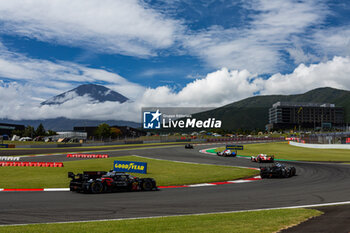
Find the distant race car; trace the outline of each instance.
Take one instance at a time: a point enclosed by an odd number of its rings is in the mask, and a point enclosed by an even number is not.
[[[236,155],[236,153],[231,151],[232,150],[225,150],[221,152],[217,152],[218,157],[219,156],[228,157],[235,157]]]
[[[94,194],[107,192],[130,191],[152,191],[159,190],[156,185],[156,181],[152,178],[141,178],[135,177],[126,173],[112,171],[108,172],[102,171],[84,171],[81,175],[81,173],[75,175],[73,172],[68,172],[68,177],[72,179],[70,183],[70,191],[73,191],[87,193],[94,193]]]
[[[193,149],[194,148],[193,145],[189,144],[186,144],[185,147],[187,149]]]
[[[262,179],[267,178],[286,178],[291,177],[296,175],[296,171],[295,167],[286,167],[285,165],[278,163],[277,163],[270,167],[261,167],[260,170],[260,175]]]
[[[256,156],[251,156],[251,161],[253,162],[257,162],[261,163],[263,162],[270,163],[268,162],[273,163],[274,161],[274,157],[272,154],[271,156],[264,154],[260,154],[258,155],[255,157]]]

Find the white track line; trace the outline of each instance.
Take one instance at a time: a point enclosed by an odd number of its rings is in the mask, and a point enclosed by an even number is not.
[[[217,184],[203,183],[202,184],[198,184],[188,185],[188,187],[200,187],[209,186],[213,186]]]
[[[259,211],[270,210],[289,209],[304,208],[321,207],[328,206],[341,205],[345,205],[350,204],[350,201],[346,201],[342,202],[324,203],[305,205],[293,206],[281,207],[269,208],[255,209],[245,210],[233,211],[213,212],[199,213],[193,214],[189,214],[167,215],[153,216],[145,217],[127,218],[109,219],[89,220],[77,221],[55,222],[42,223],[22,224],[18,224],[0,225],[0,227],[13,226],[18,226],[39,225],[56,224],[77,223],[95,222],[116,221],[129,220],[148,219],[159,218],[176,217],[197,216],[213,214],[226,214],[235,213],[250,212]]]
[[[44,188],[43,191],[70,191],[70,189],[68,188]]]

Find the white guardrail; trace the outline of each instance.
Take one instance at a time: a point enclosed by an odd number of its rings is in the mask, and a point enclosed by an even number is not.
[[[350,149],[350,144],[313,144],[301,143],[290,141],[289,140],[289,144],[293,146],[295,146],[307,148],[324,149]]]

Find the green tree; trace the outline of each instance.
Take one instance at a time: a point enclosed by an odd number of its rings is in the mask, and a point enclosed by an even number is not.
[[[48,136],[58,135],[57,134],[56,132],[52,130],[48,130],[46,134]]]
[[[15,135],[21,137],[23,136],[24,132],[24,130],[13,130],[12,132],[12,136]]]
[[[115,138],[122,135],[122,133],[120,129],[115,127],[111,127],[110,129],[111,137],[114,138]]]
[[[96,130],[96,135],[101,138],[104,137],[102,138],[107,138],[111,136],[111,128],[108,124],[104,123],[100,124]]]
[[[46,135],[46,131],[43,125],[42,124],[41,122],[40,124],[37,128],[35,132],[35,136],[45,136]]]
[[[34,127],[33,127],[29,125],[27,126],[26,127],[23,134],[24,137],[33,137],[35,132]]]

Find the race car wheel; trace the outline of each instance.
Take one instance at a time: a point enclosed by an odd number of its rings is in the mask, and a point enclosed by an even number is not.
[[[261,163],[262,162],[261,158],[258,158],[258,162]]]
[[[283,177],[286,178],[290,177],[291,175],[290,176],[291,172],[289,170],[285,170],[283,174]]]
[[[296,171],[295,167],[291,167],[291,176],[295,176],[296,175]]]
[[[147,191],[151,191],[153,188],[153,182],[149,179],[145,179],[142,184],[142,190]]]
[[[104,189],[104,185],[99,181],[96,181],[92,183],[91,186],[91,192],[95,194],[100,193],[102,193]]]

